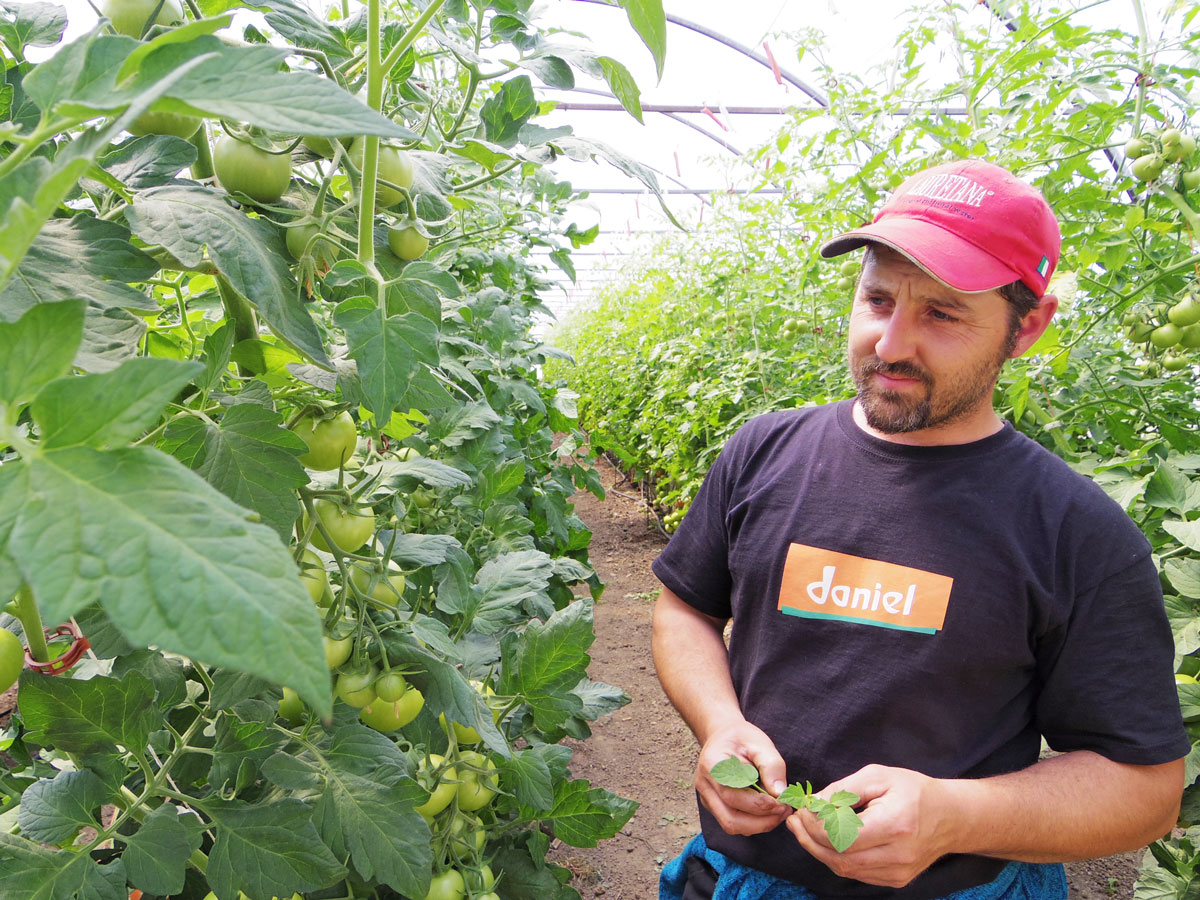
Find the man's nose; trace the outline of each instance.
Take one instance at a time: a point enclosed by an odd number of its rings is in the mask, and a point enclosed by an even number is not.
[[[909,313],[902,308],[896,308],[882,324],[881,330],[875,344],[875,353],[880,360],[888,363],[911,359],[915,353],[916,333],[916,324]]]

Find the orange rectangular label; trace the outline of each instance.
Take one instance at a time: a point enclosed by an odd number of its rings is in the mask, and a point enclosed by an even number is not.
[[[780,612],[800,617],[835,620],[933,634],[943,627],[953,583],[952,578],[905,566],[793,543],[788,551],[778,603]]]

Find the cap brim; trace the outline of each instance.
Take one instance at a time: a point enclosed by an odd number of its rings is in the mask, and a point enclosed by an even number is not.
[[[832,258],[873,242],[882,244],[902,254],[933,278],[954,289],[968,293],[986,292],[1022,279],[1020,274],[982,249],[934,224],[917,218],[889,218],[837,236],[821,246],[820,253],[823,258]]]

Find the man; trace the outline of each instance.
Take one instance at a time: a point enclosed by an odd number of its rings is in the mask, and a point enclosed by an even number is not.
[[[908,178],[870,225],[837,237],[821,249],[826,258],[867,247],[849,321],[848,361],[858,392],[854,401],[758,416],[730,439],[673,539],[653,565],[664,589],[655,609],[653,649],[661,683],[701,745],[696,775],[703,833],[662,875],[662,898],[960,898],[1066,897],[1062,862],[1138,848],[1168,832],[1176,821],[1188,746],[1174,689],[1172,640],[1148,541],[1098,487],[997,417],[990,399],[1004,360],[1024,354],[1045,330],[1058,305],[1045,291],[1061,246],[1057,222],[1041,194],[994,164],[965,159]],[[817,818],[774,800],[788,782],[858,793],[862,830],[847,851],[836,853]],[[708,771],[731,754],[755,765],[767,794],[719,786]],[[1038,761],[1042,736],[1058,755]],[[732,618],[728,650],[721,633]]]

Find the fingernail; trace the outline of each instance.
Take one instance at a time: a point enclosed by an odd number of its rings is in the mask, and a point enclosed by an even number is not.
[[[779,794],[786,788],[786,784],[783,780],[777,780],[772,783],[772,789],[775,794]]]

